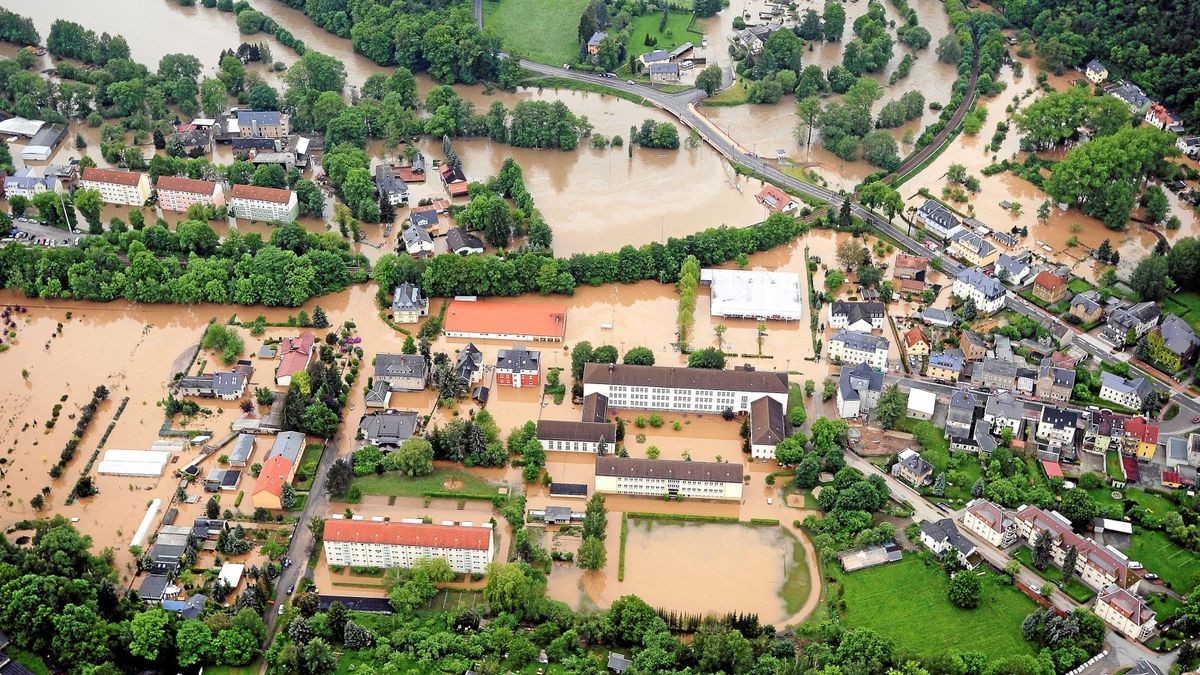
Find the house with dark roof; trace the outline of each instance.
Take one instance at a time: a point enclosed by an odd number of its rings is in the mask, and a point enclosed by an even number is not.
[[[607,36],[607,33],[603,31],[597,31],[589,38],[586,44],[587,52],[589,55],[594,56],[598,55],[600,46]]]
[[[376,355],[374,366],[374,380],[387,382],[392,391],[420,391],[424,389],[428,381],[430,372],[429,363],[422,354],[395,354],[381,353]]]
[[[254,434],[248,433],[240,433],[235,441],[234,448],[228,455],[228,462],[230,467],[243,468],[248,466],[252,458],[255,447],[255,438]]]
[[[383,411],[366,414],[361,418],[359,426],[359,434],[366,444],[380,446],[397,447],[416,433],[419,422],[417,412],[389,409]]]
[[[961,376],[964,365],[963,355],[949,351],[938,351],[930,354],[927,362],[926,376],[935,381],[946,383],[957,383]]]
[[[884,373],[877,372],[864,362],[853,366],[844,366],[840,372],[836,397],[837,407],[841,418],[851,418],[868,413],[873,410],[882,392],[884,381]]]
[[[963,435],[969,432],[975,422],[982,414],[983,404],[975,394],[965,389],[959,389],[954,392],[949,401],[946,425],[947,433],[953,435]]]
[[[944,328],[952,327],[958,323],[956,317],[950,312],[944,309],[931,307],[925,309],[916,316],[925,323],[932,326]]]
[[[137,591],[138,597],[149,603],[161,603],[165,597],[168,597],[167,588],[171,586],[169,577],[162,574],[151,574],[144,577],[142,582]]]
[[[994,433],[1001,434],[1004,427],[1009,427],[1014,438],[1021,437],[1021,429],[1025,422],[1025,406],[1018,400],[1008,391],[989,397],[984,407],[984,421],[990,425]]]
[[[1003,307],[1006,294],[1005,288],[1000,282],[986,274],[980,268],[964,268],[957,276],[951,290],[952,295],[963,300],[970,299],[974,301],[978,314],[989,315],[998,311]]]
[[[1031,273],[1030,266],[1023,261],[1006,253],[1001,253],[993,266],[995,276],[1002,282],[1015,286],[1023,285]]]
[[[865,363],[880,371],[886,371],[889,345],[889,341],[885,337],[845,330],[841,330],[833,335],[829,340],[828,347],[828,356],[832,361],[850,365]]]
[[[831,304],[830,317],[830,327],[837,330],[847,330],[865,333],[883,329],[886,316],[885,306],[880,302],[861,302],[835,301]]]
[[[752,402],[749,422],[751,457],[755,459],[767,460],[775,458],[775,447],[787,437],[787,423],[784,412],[784,405],[777,400],[764,395]]]
[[[652,83],[661,84],[673,84],[679,82],[680,72],[679,64],[673,63],[655,62],[650,64],[648,69]]]
[[[1152,385],[1145,377],[1127,378],[1105,371],[1101,375],[1101,388],[1098,397],[1132,410],[1140,410],[1146,399],[1153,391]]]
[[[603,450],[614,450],[616,442],[616,424],[612,422],[602,422],[547,420],[538,420],[536,436],[544,451],[576,452],[597,454]]]
[[[414,257],[424,257],[432,255],[434,251],[434,244],[432,236],[429,231],[424,227],[412,225],[403,230],[401,234],[404,250]]]
[[[991,433],[988,424],[982,420],[975,420],[971,429],[963,430],[947,426],[946,430],[951,450],[958,452],[989,455],[996,450],[999,444],[995,437]]]
[[[963,355],[963,359],[967,361],[981,361],[986,357],[987,347],[987,342],[983,336],[973,331],[967,330],[963,330],[959,337],[959,347]]]
[[[608,398],[602,394],[597,393],[593,393],[583,397],[583,421],[594,422],[604,422],[608,420]]]
[[[967,569],[974,569],[982,560],[977,554],[977,548],[974,543],[960,532],[952,519],[948,518],[944,518],[934,521],[923,521],[920,526],[919,540],[924,545],[940,559],[953,550]]]
[[[998,359],[988,359],[976,367],[974,378],[975,384],[981,387],[1003,390],[1011,390],[1015,388],[1018,374],[1018,366],[1014,362]]]
[[[963,230],[954,235],[947,250],[951,254],[970,265],[980,267],[984,267],[994,264],[999,254],[999,250],[982,236],[973,231]]]
[[[529,350],[523,346],[513,346],[512,348],[499,350],[495,370],[495,380],[497,385],[518,388],[530,386],[538,386],[540,382],[540,351]]]
[[[661,459],[625,458],[613,455],[596,457],[595,472],[595,490],[600,493],[660,497],[682,497],[721,500],[741,500],[744,481],[744,465],[740,462],[705,462]]]
[[[898,454],[898,461],[891,468],[891,475],[907,483],[911,486],[918,489],[932,482],[935,469],[934,466],[909,447]]]
[[[1092,59],[1086,64],[1085,71],[1085,75],[1088,80],[1094,84],[1101,84],[1108,78],[1109,72],[1107,68],[1103,63],[1096,59]]]
[[[1165,317],[1157,332],[1150,332],[1146,338],[1148,355],[1151,360],[1169,373],[1173,373],[1192,364],[1195,359],[1200,341],[1189,324],[1177,315],[1170,314]]]
[[[1099,300],[1098,291],[1090,290],[1075,295],[1070,302],[1069,315],[1075,317],[1082,324],[1091,324],[1099,321],[1104,316],[1104,309]]]
[[[632,661],[622,654],[614,652],[610,652],[607,657],[606,668],[619,675],[623,673],[632,666]]]
[[[454,371],[459,380],[468,386],[474,383],[481,377],[483,369],[483,354],[473,343],[469,343],[458,351],[454,367]]]
[[[1073,410],[1052,406],[1045,406],[1037,425],[1036,436],[1040,439],[1045,439],[1051,443],[1069,447],[1073,445],[1078,428],[1079,414]]]
[[[1036,392],[1039,398],[1064,403],[1070,400],[1075,385],[1076,375],[1074,370],[1055,367],[1049,356],[1042,359],[1039,369]]]
[[[181,377],[178,383],[178,395],[208,398],[219,398],[223,400],[237,400],[244,394],[254,370],[250,360],[240,360],[234,368],[229,371],[224,371],[201,375]]]
[[[929,199],[917,209],[915,216],[917,221],[929,232],[945,240],[949,240],[963,230],[961,222],[948,208],[939,202]]]
[[[1127,81],[1123,81],[1114,85],[1108,85],[1104,88],[1108,94],[1126,103],[1134,113],[1139,114],[1150,105],[1151,101],[1142,89],[1133,83]]]
[[[481,254],[485,251],[483,241],[474,235],[469,233],[459,226],[448,231],[446,239],[448,250],[453,253],[464,256]]]
[[[393,166],[389,164],[381,164],[375,168],[374,180],[377,193],[381,200],[385,200],[392,206],[407,204],[409,200],[409,189],[406,183],[397,176]]]
[[[428,315],[428,299],[424,297],[419,287],[409,282],[404,282],[395,288],[393,294],[393,301],[391,307],[392,320],[397,323],[418,323],[420,318]]]
[[[1132,344],[1154,328],[1162,313],[1161,308],[1158,303],[1148,301],[1125,308],[1118,309],[1110,313],[1107,323],[1103,331],[1099,335],[1100,339],[1117,348]]]

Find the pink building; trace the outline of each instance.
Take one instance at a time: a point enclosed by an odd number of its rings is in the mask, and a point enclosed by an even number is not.
[[[198,203],[215,206],[225,206],[225,198],[222,186],[218,183],[201,180],[168,176],[163,176],[158,179],[156,187],[159,198],[159,203],[163,210],[171,211],[184,212],[192,205]]]

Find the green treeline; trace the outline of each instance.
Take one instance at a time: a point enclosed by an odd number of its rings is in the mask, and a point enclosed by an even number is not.
[[[146,228],[130,230],[118,219],[104,235],[86,237],[79,247],[48,248],[13,245],[0,248],[0,287],[19,289],[29,297],[87,300],[106,302],[122,297],[133,302],[190,304],[204,302],[295,307],[315,296],[342,290],[355,281],[365,279],[365,272],[352,273],[352,267],[365,266],[366,260],[349,252],[349,243],[335,233],[313,234],[294,223],[276,229],[267,243],[257,234],[229,233],[222,242],[205,222],[183,220],[173,232],[162,221]]]

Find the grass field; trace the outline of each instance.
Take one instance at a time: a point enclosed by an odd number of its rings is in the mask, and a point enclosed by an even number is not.
[[[779,595],[785,602],[787,613],[792,614],[800,610],[812,591],[810,571],[808,565],[801,562],[801,564],[793,564],[788,573],[779,591]],[[793,561],[806,561],[804,546],[798,540],[793,543]]]
[[[575,63],[579,61],[580,49],[577,33],[581,16],[588,4],[588,0],[499,0],[485,0],[484,5],[484,18],[485,28],[492,31],[501,38],[504,48],[509,52],[539,62],[557,66],[567,63]]]
[[[1157,574],[1173,589],[1183,593],[1190,588],[1191,579],[1200,569],[1200,558],[1169,540],[1164,533],[1136,528],[1131,547],[1126,553],[1130,558],[1143,564],[1146,570]]]
[[[1169,296],[1163,300],[1163,309],[1167,312],[1181,317],[1196,330],[1200,330],[1200,294],[1189,292]]]
[[[698,46],[703,38],[701,33],[689,30],[694,14],[670,12],[665,31],[659,32],[662,13],[654,13],[641,16],[635,21],[626,53],[635,58],[644,53],[658,49],[671,50],[685,42],[692,42]],[[648,35],[658,40],[654,46],[646,46],[645,41]],[[574,23],[578,24],[578,17]]]
[[[747,103],[748,99],[748,92],[742,80],[738,79],[734,84],[711,97],[704,99],[704,105],[713,106],[735,106]]]
[[[313,481],[315,477],[315,467],[319,460],[325,445],[318,443],[312,443],[306,445],[305,449],[300,459],[299,467],[305,467],[311,463],[314,468],[313,475],[307,475],[304,481],[294,480],[294,486],[301,491],[306,491],[311,489]]]
[[[407,496],[423,496],[428,493],[454,492],[465,497],[484,497],[489,499],[498,493],[498,487],[490,484],[485,480],[464,471],[437,469],[431,475],[420,477],[408,477],[395,472],[354,478],[353,485],[359,488],[364,495]],[[447,488],[445,483],[452,480],[460,481],[463,485],[456,489]]]
[[[209,675],[255,675],[260,671],[261,667],[257,662],[249,666],[243,667],[221,666],[206,666],[203,671]]]
[[[1124,506],[1124,499],[1132,500],[1151,513],[1160,517],[1173,510],[1172,504],[1166,497],[1136,488],[1115,490],[1123,496],[1121,500],[1114,499],[1111,495],[1114,489],[1108,488],[1098,488],[1087,491],[1101,508],[1107,510],[1114,506],[1122,510]],[[1119,518],[1124,514],[1116,516]]]
[[[1013,553],[1013,557],[1022,562],[1025,566],[1044,579],[1053,582],[1062,582],[1061,570],[1055,567],[1049,567],[1045,570],[1040,570],[1033,566],[1033,551],[1027,546],[1022,546]],[[1078,602],[1087,603],[1095,596],[1095,592],[1073,576],[1068,582],[1064,584],[1066,594]]]
[[[1068,283],[1068,289],[1073,293],[1081,293],[1086,292],[1094,288],[1090,283],[1083,279],[1078,277],[1072,277]]]
[[[51,671],[45,663],[42,657],[36,654],[10,645],[11,646],[5,648],[5,652],[14,662],[23,666],[35,675],[49,675]]]
[[[900,648],[923,656],[936,654],[946,649],[946,636],[953,634],[955,650],[980,652],[992,659],[1013,655],[1033,653],[1032,644],[1022,639],[1021,622],[1037,606],[1013,586],[1000,585],[991,574],[984,581],[984,598],[975,610],[960,609],[951,605],[947,597],[949,579],[938,567],[927,567],[919,557],[909,555],[899,562],[842,575],[847,610],[843,623],[848,626],[863,626],[892,637]]]

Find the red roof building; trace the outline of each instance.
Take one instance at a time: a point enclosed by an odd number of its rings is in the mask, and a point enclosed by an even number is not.
[[[1061,479],[1065,477],[1058,462],[1047,460],[1042,460],[1041,463],[1042,467],[1048,478],[1052,479],[1057,478]]]
[[[1032,546],[1039,532],[1047,531],[1052,541],[1052,557],[1054,564],[1061,567],[1068,549],[1074,546],[1077,552],[1076,567],[1079,578],[1094,588],[1102,589],[1113,582],[1126,589],[1137,578],[1129,573],[1128,560],[1088,538],[1073,533],[1069,521],[1056,512],[1046,512],[1035,506],[1028,505],[1021,508],[1015,516],[1020,535]]]
[[[768,183],[755,197],[758,202],[773,212],[788,213],[799,209],[799,202],[793,198],[781,189]]]
[[[282,455],[276,455],[265,462],[252,490],[252,498],[255,508],[282,509],[281,501],[283,486],[291,480],[293,463]]]
[[[514,341],[545,341],[560,342],[564,339],[567,313],[567,306],[553,303],[534,303],[495,299],[481,300],[452,300],[447,310],[444,325],[445,335],[452,337]]]
[[[1033,285],[1032,292],[1035,297],[1048,303],[1057,303],[1065,299],[1068,289],[1067,280],[1049,271],[1042,271],[1035,277]]]
[[[285,338],[280,345],[280,362],[276,369],[275,378],[277,386],[290,386],[291,379],[294,374],[305,369],[310,361],[315,341],[314,334],[306,331],[296,338]]]
[[[414,522],[388,522],[380,520],[329,519],[324,522],[323,539],[327,564],[360,567],[412,567],[418,560],[437,557],[446,560],[454,571],[461,573],[485,573],[494,555],[494,538],[491,528],[468,525],[445,525]]]
[[[894,276],[898,279],[916,279],[927,271],[928,263],[928,259],[920,256],[914,256],[901,253],[897,255],[894,268]]]

